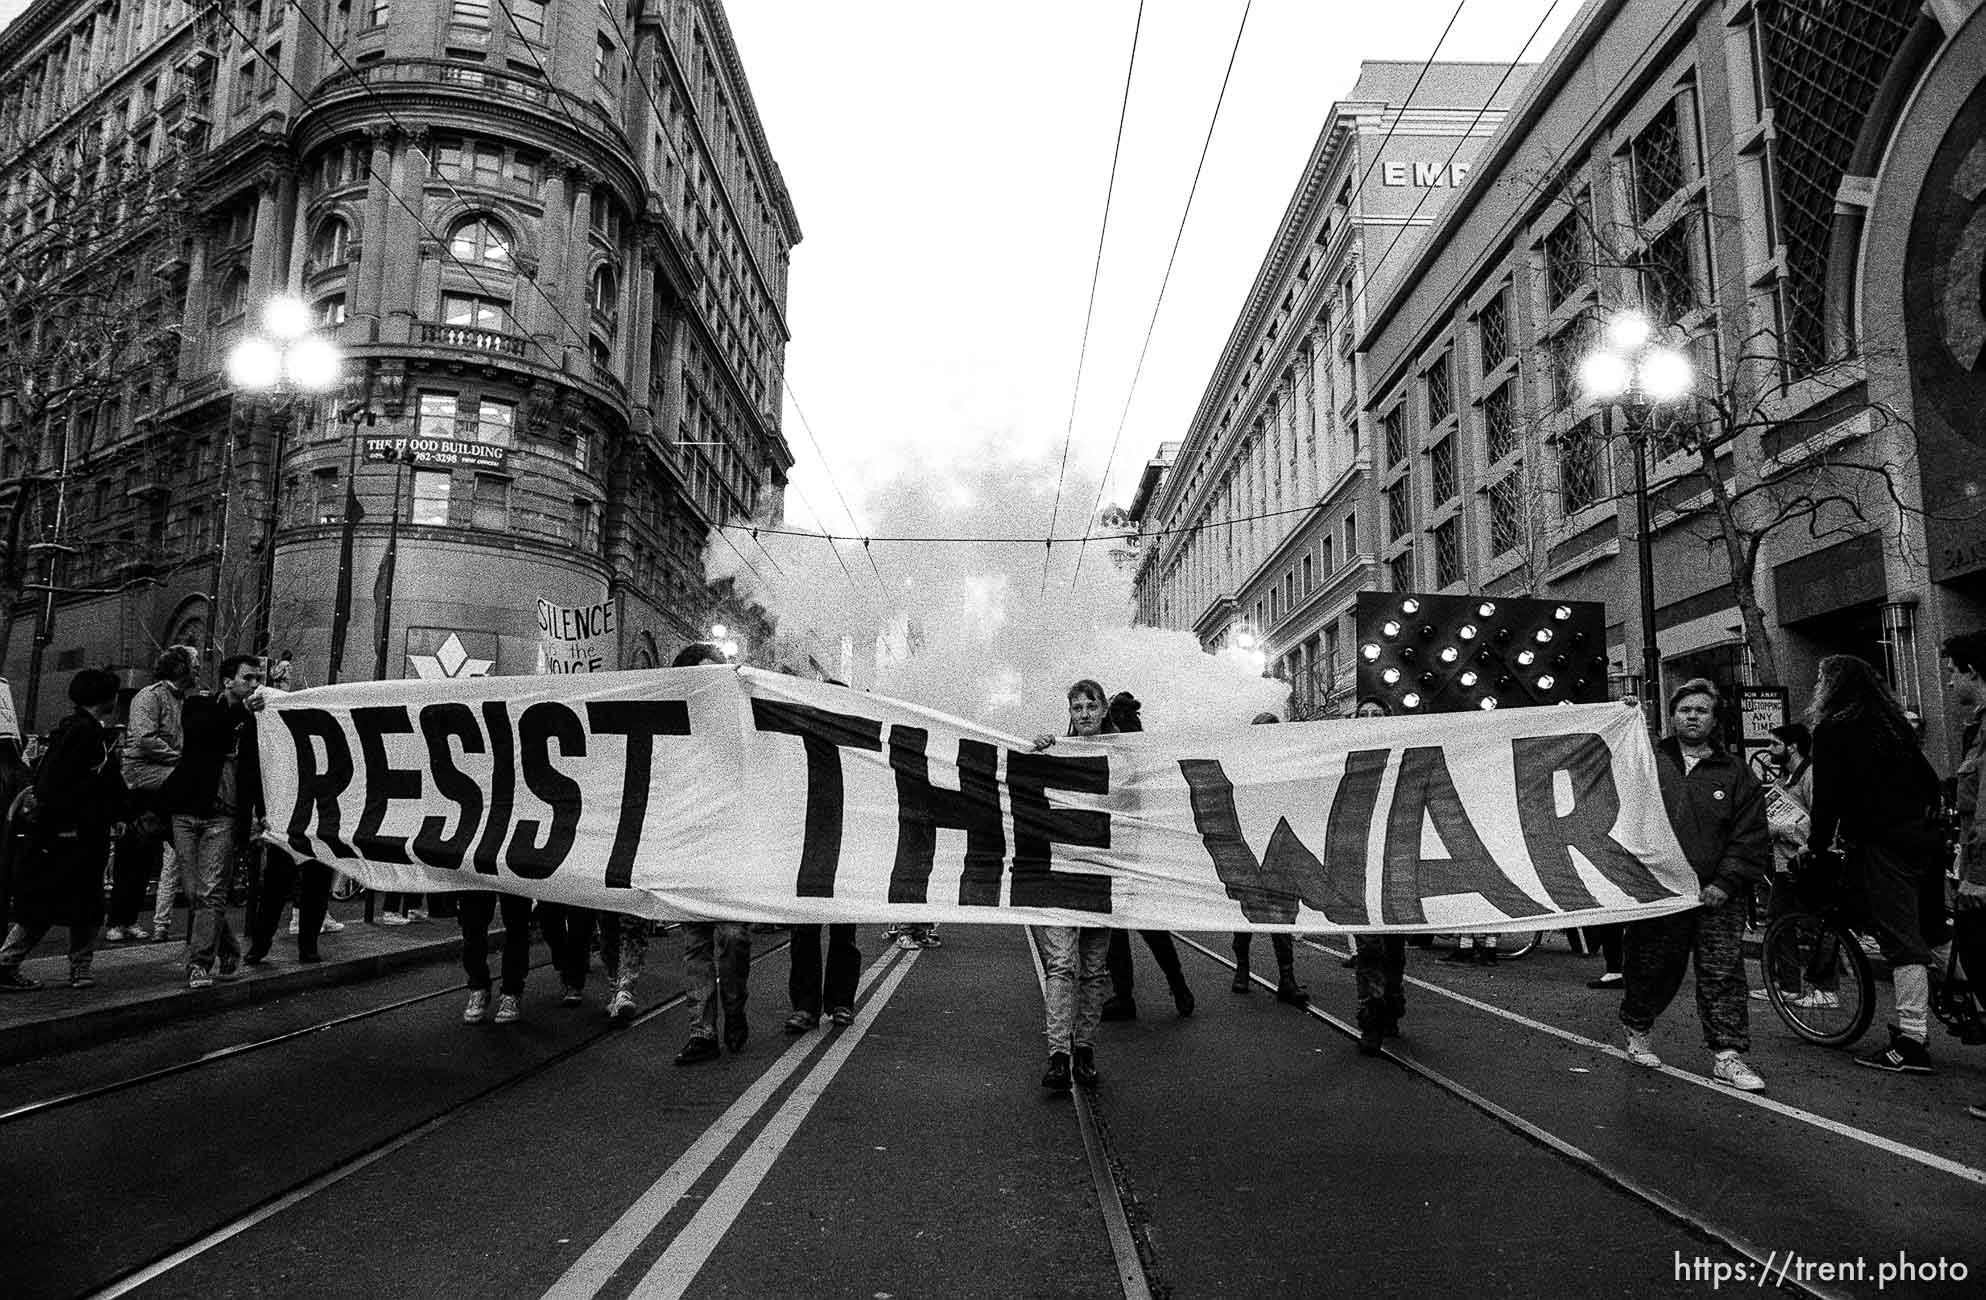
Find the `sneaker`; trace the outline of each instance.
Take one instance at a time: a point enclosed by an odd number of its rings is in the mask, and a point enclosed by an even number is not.
[[[687,1066],[718,1059],[721,1053],[717,1040],[711,1037],[695,1036],[688,1041],[674,1059],[674,1063],[679,1066]]]
[[[151,931],[142,925],[133,925],[125,929],[126,936],[129,940],[142,942],[151,940]]]
[[[425,922],[429,919],[425,910],[417,908],[409,908],[403,913],[405,921],[409,923]]]
[[[72,989],[87,989],[96,986],[96,981],[91,972],[87,969],[73,971],[69,977],[68,986]]]
[[[1042,1087],[1054,1092],[1063,1093],[1070,1092],[1072,1085],[1071,1060],[1069,1054],[1064,1052],[1055,1052],[1050,1055],[1048,1068],[1041,1081]]]
[[[817,1027],[820,1018],[817,1013],[805,1010],[795,1010],[784,1022],[785,1033],[797,1035],[808,1032]]]
[[[330,916],[326,915],[320,927],[320,933],[335,933],[343,931],[346,927],[344,923]],[[293,928],[292,933],[296,933]]]
[[[906,932],[897,936],[896,943],[900,950],[909,951],[920,949],[924,945],[913,935]]]
[[[925,933],[919,942],[919,946],[925,948],[937,948],[942,946],[942,941],[934,931]]]
[[[1586,988],[1593,990],[1601,990],[1618,989],[1624,987],[1624,976],[1616,971],[1615,973],[1605,973],[1588,982]]]
[[[203,989],[212,987],[214,983],[214,978],[211,972],[198,966],[189,967],[187,982],[188,989]]]
[[[1662,1064],[1661,1059],[1655,1051],[1649,1033],[1634,1031],[1630,1029],[1627,1033],[1626,1042],[1626,1052],[1630,1060],[1635,1064],[1651,1068],[1658,1067]]]
[[[106,927],[102,939],[106,942],[120,942],[132,937],[126,927],[116,926]]]
[[[1765,1090],[1765,1082],[1736,1051],[1727,1050],[1716,1055],[1713,1066],[1712,1077],[1719,1082],[1745,1092],[1756,1092]]]
[[[1770,990],[1763,986],[1758,988],[1751,989],[1748,994],[1750,1000],[1765,1002],[1770,1000],[1771,996]],[[1787,1001],[1795,1000],[1796,995],[1782,991],[1782,998]]]
[[[494,1021],[498,1024],[514,1023],[521,1018],[521,999],[516,995],[503,994],[498,997]]]
[[[382,926],[399,927],[411,924],[411,920],[406,914],[387,912],[382,914],[377,918],[375,923]]]
[[[462,1021],[466,1024],[477,1024],[488,1018],[491,1008],[491,999],[487,990],[472,990],[469,994],[462,1015]]]
[[[1790,1005],[1801,1008],[1812,1009],[1837,1009],[1841,1006],[1838,994],[1830,990],[1813,989],[1803,995],[1789,999]]]
[[[16,967],[0,968],[0,991],[15,992],[31,991],[43,987],[40,981],[24,974]]]
[[[293,909],[289,915],[286,934],[294,938],[300,934],[300,919]],[[330,925],[327,917],[326,928]]]
[[[631,1019],[636,1013],[636,1004],[631,992],[625,989],[616,989],[606,1005],[605,1013],[610,1020],[622,1020]]]
[[[1891,1072],[1927,1075],[1935,1072],[1925,1042],[1904,1036],[1895,1026],[1891,1026],[1889,1042],[1885,1047],[1856,1058],[1858,1064]]]
[[[568,983],[561,986],[560,1004],[567,1007],[578,1006],[583,1003],[583,989],[578,985]]]
[[[853,1024],[855,1016],[853,1008],[848,1006],[839,1006],[831,1009],[830,1016],[833,1025],[840,1027],[846,1027]]]

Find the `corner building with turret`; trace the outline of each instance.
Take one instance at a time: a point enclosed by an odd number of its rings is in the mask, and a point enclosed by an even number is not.
[[[9,362],[0,372],[0,509],[6,516],[7,677],[42,727],[61,715],[60,686],[77,666],[109,663],[140,685],[157,647],[176,640],[228,651],[289,651],[304,684],[338,679],[532,672],[546,668],[539,607],[585,611],[598,667],[651,667],[700,634],[710,608],[702,555],[719,523],[779,520],[791,454],[779,428],[789,257],[801,230],[759,122],[722,7],[713,0],[619,0],[598,4],[494,0],[343,0],[191,6],[176,0],[42,0],[0,35],[0,174],[8,245],[52,249],[42,260],[3,266]],[[345,355],[340,385],[328,394],[256,396],[230,387],[223,362],[259,325],[263,302],[296,294]],[[56,303],[114,304],[94,334]]]

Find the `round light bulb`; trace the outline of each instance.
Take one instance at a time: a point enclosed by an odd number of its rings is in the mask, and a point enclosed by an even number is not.
[[[1498,700],[1493,696],[1486,696],[1479,703],[1479,708],[1485,711],[1493,710],[1498,707]]]
[[[1540,675],[1537,681],[1537,685],[1540,690],[1548,691],[1553,689],[1555,684],[1555,677],[1550,674]]]
[[[1571,619],[1573,615],[1573,611],[1569,605],[1560,605],[1555,608],[1553,616],[1556,621],[1567,621]]]
[[[1457,632],[1458,637],[1465,641],[1474,640],[1478,634],[1478,628],[1472,624],[1464,624]]]
[[[1528,648],[1521,651],[1516,655],[1516,659],[1519,664],[1524,666],[1528,666],[1534,662],[1536,658],[1535,652]]]
[[[262,312],[263,327],[279,340],[298,339],[310,330],[311,323],[311,309],[302,299],[288,295],[280,295],[265,301]]]
[[[338,386],[342,377],[342,353],[336,345],[321,337],[307,336],[296,341],[284,350],[283,363],[285,378],[298,389],[310,392],[328,391]]]
[[[1381,626],[1382,635],[1389,639],[1398,637],[1403,629],[1398,621],[1390,620]]]
[[[1445,663],[1454,663],[1460,655],[1457,648],[1453,646],[1442,647],[1442,649],[1439,653],[1440,660]]]
[[[1369,662],[1376,662],[1381,653],[1381,647],[1375,643],[1367,643],[1361,647],[1361,653],[1364,659]]]
[[[1236,635],[1236,643],[1239,648],[1245,650],[1251,649],[1256,645],[1256,640],[1252,633],[1244,631]]]
[[[728,640],[723,642],[720,648],[727,658],[736,658],[740,649],[739,644],[734,640]]]
[[[1408,692],[1401,697],[1400,702],[1403,708],[1410,709],[1418,708],[1421,703],[1421,696],[1416,692]]]
[[[1676,348],[1658,347],[1647,351],[1639,365],[1639,388],[1648,401],[1660,404],[1675,401],[1688,393],[1694,380],[1693,365],[1688,355]]]
[[[1466,670],[1460,674],[1458,680],[1463,687],[1474,687],[1479,680],[1479,674],[1473,670]]]
[[[1402,612],[1410,616],[1418,613],[1421,607],[1420,603],[1417,599],[1409,598],[1402,602],[1401,607]]]
[[[1631,377],[1629,366],[1624,358],[1612,352],[1596,352],[1585,357],[1579,368],[1579,387],[1589,400],[1605,402],[1618,397],[1627,390]]]
[[[1495,614],[1496,606],[1494,602],[1488,601],[1484,601],[1479,604],[1477,608],[1477,614],[1483,618],[1490,618]]]
[[[1554,634],[1552,630],[1548,628],[1538,629],[1535,635],[1535,640],[1540,644],[1546,644],[1550,642],[1554,639]]]
[[[713,638],[720,640],[726,638],[729,634],[727,625],[720,623],[711,625],[710,634]]]
[[[1636,310],[1626,310],[1615,313],[1607,324],[1605,332],[1606,340],[1611,347],[1624,351],[1631,351],[1645,345],[1653,334],[1652,324],[1645,314]]]
[[[1382,671],[1381,676],[1382,681],[1389,685],[1397,684],[1401,676],[1400,671],[1396,668],[1390,667]]]
[[[273,388],[281,381],[283,374],[283,356],[274,343],[259,337],[249,337],[237,343],[228,355],[225,368],[228,381],[235,387],[251,391],[265,391]]]

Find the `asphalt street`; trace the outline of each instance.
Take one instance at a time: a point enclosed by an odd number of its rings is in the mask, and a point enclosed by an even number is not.
[[[1761,1006],[1753,1058],[1772,1086],[1761,1099],[1710,1084],[1686,994],[1657,1032],[1669,1069],[1633,1067],[1615,1048],[1613,996],[1584,989],[1596,963],[1557,947],[1485,971],[1410,960],[1409,1011],[1394,1059],[1362,1059],[1338,1023],[1351,1014],[1351,979],[1328,942],[1297,949],[1320,1015],[1229,992],[1226,936],[1181,936],[1198,1013],[1180,1018],[1150,964],[1141,964],[1140,1019],[1103,1026],[1100,1090],[1079,1102],[1043,1092],[1040,989],[1025,930],[945,927],[943,948],[899,953],[865,930],[865,985],[854,1026],[787,1037],[782,936],[761,934],[745,1051],[692,1069],[671,1064],[688,1028],[671,940],[653,946],[639,1022],[609,1029],[597,985],[583,1008],[558,1007],[549,970],[534,974],[521,1024],[464,1026],[451,969],[440,964],[238,1008],[0,1071],[0,1290],[11,1296],[1051,1296],[1430,1293],[1616,1295],[1708,1293],[1717,1270],[1757,1292],[1826,1295],[1971,1295],[1986,1257],[1986,1128],[1962,1109],[1986,1094],[1986,1054],[1934,1039],[1944,1071],[1928,1079],[1882,1075],[1795,1040]],[[227,1046],[281,1040],[124,1087],[114,1085]],[[1942,1261],[1940,1278],[1877,1281],[1877,1269]],[[60,1094],[109,1085],[112,1091],[16,1114]],[[1820,1263],[1850,1266],[1849,1281],[1819,1279]]]

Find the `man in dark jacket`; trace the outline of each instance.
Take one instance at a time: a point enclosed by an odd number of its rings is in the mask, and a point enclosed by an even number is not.
[[[1662,1064],[1650,1041],[1655,1021],[1674,998],[1693,956],[1697,972],[1697,1005],[1716,1080],[1744,1091],[1761,1091],[1766,1084],[1742,1057],[1749,1048],[1746,976],[1742,951],[1747,895],[1770,866],[1770,841],[1761,789],[1748,768],[1716,742],[1717,689],[1710,681],[1693,678],[1670,695],[1671,735],[1656,746],[1656,760],[1665,809],[1682,849],[1700,879],[1700,908],[1629,924],[1625,933],[1624,998],[1619,1017],[1627,1032],[1627,1054],[1635,1063],[1652,1067]]]
[[[56,923],[69,926],[69,986],[76,989],[93,986],[92,961],[104,908],[102,880],[113,827],[125,814],[125,787],[112,753],[114,733],[106,725],[116,706],[119,678],[107,670],[91,668],[76,673],[67,691],[76,708],[55,730],[35,778],[36,804],[28,851],[15,867],[17,919],[0,948],[0,991],[27,991],[41,985],[20,971],[22,961]]]
[[[239,836],[238,820],[254,800],[259,782],[251,723],[253,712],[262,708],[260,662],[255,656],[234,655],[222,660],[220,692],[187,699],[183,714],[184,746],[181,759],[161,789],[162,802],[172,815],[173,842],[190,902],[188,988],[209,988],[217,975],[229,979],[237,975],[242,953],[226,913],[227,884]]]

